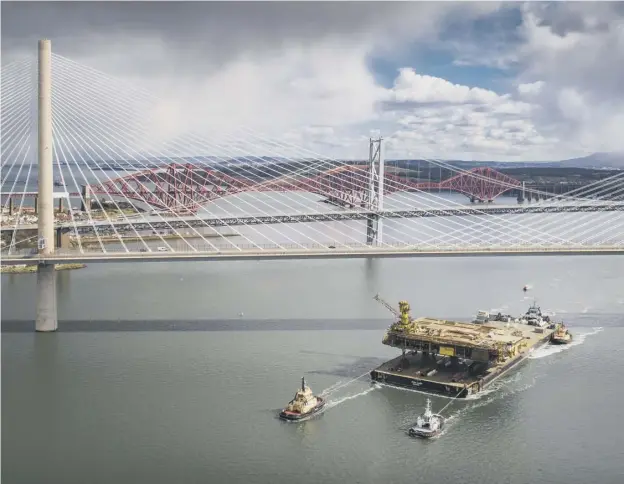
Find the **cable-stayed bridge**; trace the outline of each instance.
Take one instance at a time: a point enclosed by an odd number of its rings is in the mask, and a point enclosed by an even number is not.
[[[41,42],[38,59],[26,59],[2,67],[2,264],[39,263],[39,279],[50,281],[54,263],[89,260],[93,262],[283,258],[382,257],[505,254],[610,254],[624,252],[624,172],[557,196],[533,191],[539,202],[518,204],[504,193],[522,189],[520,181],[489,168],[459,169],[439,160],[427,160],[452,175],[436,181],[398,172],[384,162],[381,139],[369,139],[369,159],[361,162],[331,159],[281,138],[271,139],[247,127],[213,132],[209,136],[178,128],[184,121],[168,108],[166,102],[139,88],[51,52],[50,42]]]

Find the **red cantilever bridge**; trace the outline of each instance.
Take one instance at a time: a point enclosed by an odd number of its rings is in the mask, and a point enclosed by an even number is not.
[[[319,194],[333,203],[349,207],[367,207],[369,194],[369,174],[367,166],[345,165],[310,176],[288,175],[268,180],[258,181],[232,176],[207,167],[190,164],[171,164],[166,166],[137,172],[89,186],[89,191],[95,195],[118,196],[145,203],[156,209],[161,209],[177,213],[195,213],[207,202],[230,195],[246,192],[307,192]],[[490,168],[479,167],[438,182],[414,182],[389,173],[384,176],[384,194],[401,191],[449,190],[462,193],[475,200],[490,201],[506,191],[519,186],[519,181]]]

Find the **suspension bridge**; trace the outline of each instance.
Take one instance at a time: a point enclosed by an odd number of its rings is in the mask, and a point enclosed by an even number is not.
[[[559,195],[533,192],[541,200],[528,204],[499,203],[506,193],[522,187],[520,181],[490,168],[461,169],[439,160],[425,160],[453,174],[437,181],[402,174],[385,163],[381,138],[368,140],[369,154],[365,162],[331,159],[282,139],[273,140],[247,127],[208,136],[162,127],[172,123],[162,108],[164,101],[140,88],[52,52],[50,41],[40,41],[38,59],[28,58],[2,67],[2,264],[38,264],[38,330],[56,330],[54,264],[69,262],[118,262],[432,256],[594,254],[624,253],[624,172]]]

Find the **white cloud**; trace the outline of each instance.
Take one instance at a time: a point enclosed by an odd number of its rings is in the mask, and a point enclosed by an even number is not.
[[[189,88],[174,94],[187,114],[187,126],[203,133],[211,133],[216,137],[242,135],[239,127],[244,126],[267,137],[278,140],[285,132],[300,131],[300,140],[308,148],[315,144],[319,152],[325,152],[332,136],[337,136],[335,130],[376,120],[375,102],[384,90],[376,83],[366,64],[366,53],[356,47],[339,47],[327,44],[317,44],[305,48],[297,47],[288,48],[271,58],[243,59],[233,62],[220,71],[198,82],[189,82]],[[360,150],[363,154],[368,148],[363,144]],[[332,144],[337,144],[340,140],[334,139]],[[338,149],[338,156],[344,155]]]
[[[385,108],[397,114],[398,131],[388,143],[389,155],[400,156],[403,149],[412,154],[421,152],[420,156],[481,160],[534,158],[542,156],[538,151],[547,140],[537,132],[531,120],[531,116],[536,107],[509,94],[499,94],[491,90],[455,84],[444,79],[418,74],[413,69],[401,69],[393,87],[384,93]]]
[[[83,32],[76,44],[87,46],[68,56],[148,89],[162,100],[145,114],[151,116],[153,138],[175,137],[192,128],[203,135],[207,144],[227,143],[230,135],[241,136],[240,126],[246,126],[260,136],[300,146],[326,156],[366,158],[368,150],[366,139],[377,128],[386,139],[387,156],[426,156],[444,158],[520,160],[568,158],[589,151],[624,150],[621,134],[624,109],[624,28],[618,28],[618,17],[606,7],[561,7],[553,13],[532,4],[523,9],[518,45],[506,46],[504,34],[492,47],[464,42],[455,64],[515,65],[519,76],[497,92],[432,76],[409,67],[400,68],[390,88],[381,86],[369,68],[370,53],[388,52],[409,45],[408,41],[433,41],[448,17],[464,16],[466,21],[499,7],[495,4],[466,4],[459,7],[444,2],[423,6],[424,12],[402,6],[379,17],[370,9],[357,28],[344,32],[354,21],[326,13],[315,15],[319,30],[299,19],[306,33],[298,37],[296,23],[268,39],[256,39],[261,29],[255,21],[243,24],[254,33],[248,35],[235,25],[221,27],[214,18],[208,31],[218,30],[222,43],[215,33],[195,48],[189,40],[202,32],[157,34],[154,30],[137,35]]]
[[[509,94],[510,102],[506,107],[492,103],[500,113],[505,112],[531,124],[531,148],[514,146],[509,152],[523,152],[522,156],[537,159],[551,159],[581,156],[591,152],[624,150],[624,138],[616,133],[622,129],[622,114],[624,110],[624,7],[618,2],[527,2],[521,6],[521,24],[515,31],[512,27],[505,33],[488,31],[479,41],[473,43],[469,37],[444,42],[446,47],[456,55],[455,65],[497,67],[507,69],[512,67],[517,76],[510,84]],[[494,115],[496,110],[490,109],[490,115]]]
[[[467,86],[455,84],[441,78],[418,74],[412,68],[401,68],[393,88],[388,93],[388,100],[398,103],[455,103],[459,104],[468,103],[486,104],[498,101],[498,95],[494,92],[476,87],[471,88]]]
[[[519,30],[523,43],[514,50],[522,65],[518,89],[521,95],[542,108],[533,118],[538,128],[552,133],[561,139],[568,157],[591,152],[624,150],[624,139],[616,132],[622,129],[622,114],[624,110],[624,10],[615,3],[599,2],[561,2],[548,7],[535,3],[527,3],[523,10],[523,22]]]
[[[536,95],[540,93],[544,85],[544,81],[534,81],[536,82],[529,83],[519,84],[517,89],[520,95],[531,96]]]
[[[340,47],[335,43],[290,47],[273,56],[240,59],[199,80],[188,79],[174,91],[168,82],[152,81],[162,100],[147,112],[151,136],[142,140],[141,147],[175,138],[191,129],[201,134],[204,140],[203,154],[212,150],[229,155],[258,154],[295,157],[315,153],[329,157],[366,158],[368,147],[366,141],[371,129],[379,128],[386,141],[386,155],[391,157],[422,156],[459,159],[521,159],[542,157],[541,148],[547,141],[536,129],[530,118],[536,106],[508,94],[499,94],[491,90],[452,83],[444,79],[420,74],[409,68],[400,69],[392,88],[384,88],[376,82],[366,63],[367,51],[359,46]],[[129,102],[114,94],[122,89],[111,85],[104,95],[114,104]],[[93,74],[82,74],[84,84],[94,84]],[[198,144],[188,145],[188,155],[198,148]],[[262,139],[276,140],[277,144],[265,143]],[[302,147],[299,151],[290,148],[290,144]]]

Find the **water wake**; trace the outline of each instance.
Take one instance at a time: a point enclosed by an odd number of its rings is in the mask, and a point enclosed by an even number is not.
[[[321,396],[325,396],[330,394],[337,389],[342,386],[343,381],[341,380],[331,385],[325,389],[320,393]]]
[[[369,393],[379,388],[376,384],[365,390],[355,394],[342,397],[334,400],[330,400],[326,395],[328,394],[324,393],[320,394],[327,398],[327,402],[324,408],[320,411],[307,417],[295,421],[291,421],[288,423],[300,423],[305,422],[318,416],[323,414],[330,409],[335,407],[350,400],[356,399]],[[324,392],[333,387],[338,388],[345,386],[340,384],[338,381],[337,383],[329,387]]]
[[[346,386],[350,385],[352,383],[361,379],[370,374],[370,370],[366,370],[368,371],[344,383],[338,382],[330,386],[321,392],[321,395],[327,396]]]
[[[486,406],[494,402],[527,390],[535,385],[539,377],[535,377],[530,381],[522,385],[512,388],[508,388],[511,384],[519,382],[521,378],[520,373],[506,380],[496,383],[491,387],[478,394],[469,396],[468,398],[458,400],[459,403],[465,403],[462,407],[453,412],[446,415],[443,429],[439,434],[430,440],[438,439],[450,431],[453,426],[464,416],[475,409]],[[405,426],[404,430],[407,431],[413,424]],[[500,390],[506,387],[505,391]]]
[[[478,394],[470,396],[464,400],[467,404],[451,414],[446,418],[444,428],[440,435],[441,436],[450,430],[450,428],[466,414],[476,409],[525,391],[535,386],[540,376],[535,376],[529,381],[522,385],[512,387],[511,385],[515,383],[519,383],[522,377],[521,373],[518,373],[512,377],[494,384],[489,388]]]
[[[570,349],[576,346],[583,344],[587,337],[600,333],[603,329],[603,327],[598,327],[586,333],[575,334],[571,343],[564,345],[547,345],[534,351],[528,358],[531,359],[539,359],[553,355]]]
[[[465,403],[461,407],[446,416],[443,431],[433,439],[439,438],[448,432],[454,424],[458,421],[466,414],[478,408],[486,406],[492,403],[509,397],[532,388],[543,375],[535,375],[528,381],[522,384],[523,372],[519,371],[504,379],[494,383],[486,389],[476,394],[470,395],[462,399],[457,399],[457,403]],[[543,358],[566,350],[579,345],[583,344],[587,337],[600,333],[604,327],[598,327],[586,332],[575,335],[574,341],[567,345],[547,345],[534,351],[528,358],[533,359]],[[410,391],[420,393],[427,393],[412,389],[397,388],[406,391]],[[450,397],[439,396],[435,397],[449,398]],[[449,402],[448,406],[456,402]]]
[[[374,385],[369,388],[361,392],[334,400],[329,400],[326,406],[326,410],[337,406],[347,401],[366,395],[371,392],[378,389],[379,387],[378,385]]]

